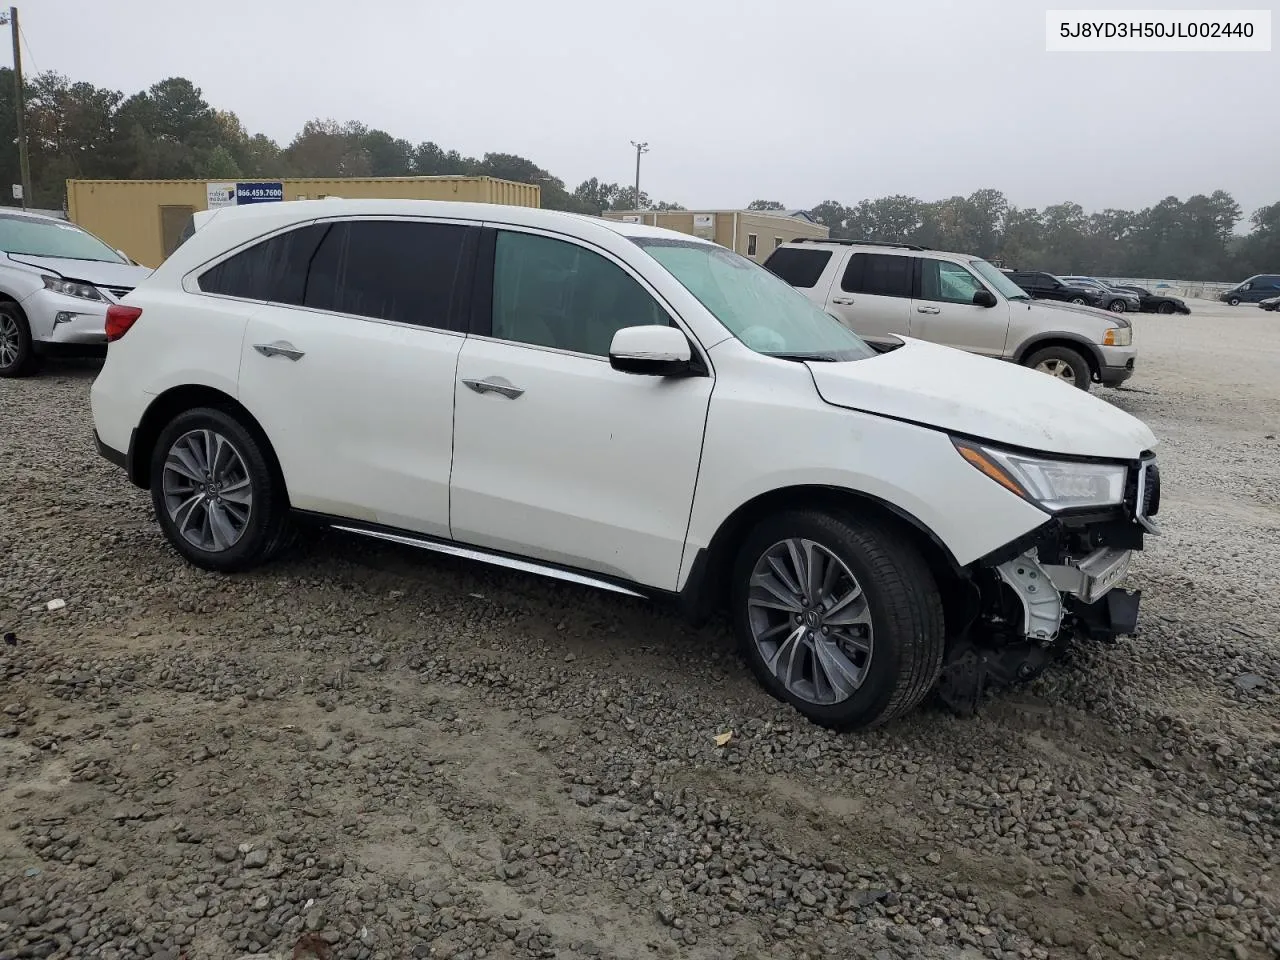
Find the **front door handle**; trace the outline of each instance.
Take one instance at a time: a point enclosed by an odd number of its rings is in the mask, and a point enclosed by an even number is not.
[[[832,303],[836,305],[852,305],[854,302],[853,298],[835,297],[837,298],[832,298]]]
[[[924,314],[940,314],[940,308],[931,306],[917,306],[917,312]]]
[[[290,343],[286,341],[276,341],[268,344],[255,344],[254,349],[264,356],[268,357],[283,356],[292,361],[297,361],[305,355],[304,351],[298,350]]]
[[[504,378],[496,376],[492,376],[482,379],[463,379],[463,383],[476,392],[482,394],[492,392],[510,399],[516,399],[524,393],[523,389],[514,385]]]

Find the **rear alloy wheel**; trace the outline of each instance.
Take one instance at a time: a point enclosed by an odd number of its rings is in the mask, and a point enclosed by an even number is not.
[[[25,376],[35,372],[38,366],[38,359],[34,352],[29,329],[26,319],[14,304],[0,304],[0,377],[13,378]]]
[[[1112,313],[1122,313],[1126,312],[1126,306],[1124,301],[1120,299],[1115,299],[1109,303],[1108,308]]]
[[[944,636],[940,596],[927,563],[904,538],[878,523],[814,511],[796,511],[766,519],[749,535],[738,556],[733,573],[733,617],[743,653],[765,689],[816,722],[839,730],[883,724],[914,708],[931,690],[940,669]]]
[[[228,572],[248,569],[270,559],[284,543],[288,518],[282,484],[278,481],[263,446],[234,416],[216,408],[198,408],[176,416],[159,436],[152,458],[151,490],[157,517],[168,540],[190,563],[206,569]]]
[[[1027,358],[1025,365],[1038,372],[1046,374],[1081,389],[1088,390],[1092,379],[1092,371],[1084,357],[1079,352],[1068,347],[1055,345],[1037,351]]]

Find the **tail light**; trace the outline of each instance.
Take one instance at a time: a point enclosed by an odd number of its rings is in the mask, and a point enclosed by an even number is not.
[[[126,334],[143,312],[141,308],[122,304],[110,304],[107,309],[105,323],[105,329],[107,341],[112,342],[119,340]]]

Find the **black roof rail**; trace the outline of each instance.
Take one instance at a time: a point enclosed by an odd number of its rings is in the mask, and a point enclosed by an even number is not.
[[[845,245],[862,245],[888,247],[919,251],[930,249],[917,244],[871,240],[862,240],[838,238],[826,238],[798,237],[789,242],[800,243],[833,243]]]

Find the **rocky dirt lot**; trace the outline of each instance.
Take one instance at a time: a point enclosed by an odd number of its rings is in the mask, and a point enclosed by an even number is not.
[[[186,568],[162,540],[147,497],[93,451],[87,398],[93,364],[51,366],[40,379],[0,382],[0,728],[0,957],[187,958],[784,958],[1264,958],[1280,956],[1280,540],[1280,319],[1258,310],[1197,305],[1193,317],[1139,317],[1140,371],[1130,388],[1101,395],[1148,421],[1162,440],[1165,533],[1138,559],[1130,581],[1145,590],[1141,637],[1082,651],[1028,688],[997,695],[971,720],[930,707],[883,731],[838,736],[809,725],[754,685],[722,626],[695,631],[638,601],[333,535],[311,538],[285,560],[250,576],[223,577]]]

